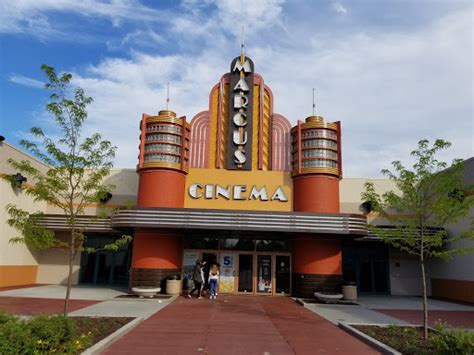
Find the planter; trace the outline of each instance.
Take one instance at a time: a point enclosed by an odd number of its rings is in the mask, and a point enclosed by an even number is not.
[[[170,279],[166,280],[166,294],[171,295],[177,295],[181,294],[182,286],[182,281],[180,280],[175,280]]]
[[[331,293],[319,292],[315,292],[314,295],[319,301],[327,303],[336,303],[343,298],[343,295],[338,293]]]
[[[356,301],[357,299],[357,287],[352,285],[343,285],[342,287],[342,291],[343,297],[345,300]]]
[[[151,287],[134,287],[130,290],[132,290],[132,292],[139,296],[141,298],[145,297],[149,298],[153,298],[155,295],[161,291],[161,288]]]

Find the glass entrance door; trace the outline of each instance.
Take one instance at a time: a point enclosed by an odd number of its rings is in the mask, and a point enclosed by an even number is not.
[[[273,285],[272,268],[272,255],[271,254],[267,255],[257,255],[257,293],[262,294],[272,294],[273,290],[272,283]]]
[[[253,293],[253,254],[239,254],[238,275],[238,292],[247,293]]]

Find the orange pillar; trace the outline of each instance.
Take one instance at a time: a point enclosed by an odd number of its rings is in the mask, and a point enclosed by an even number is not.
[[[184,194],[186,177],[183,173],[170,170],[148,170],[140,173],[139,178],[139,184],[137,202],[138,207],[163,207],[180,208],[184,207]]]
[[[186,176],[188,169],[190,126],[186,121],[185,117],[177,117],[173,111],[160,111],[157,116],[143,115],[141,126],[139,163],[137,168],[139,175],[139,181],[137,203],[138,208],[184,208],[184,201]],[[181,273],[182,245],[182,235],[179,230],[161,229],[137,229],[134,235],[132,261],[132,268],[130,280],[130,286],[161,286],[163,291],[166,277]]]
[[[300,122],[291,131],[293,145],[292,143],[293,212],[340,213],[339,182],[342,175],[341,162],[340,123],[326,123],[322,117],[313,116],[307,118],[304,123]],[[313,297],[314,292],[319,291],[333,292],[339,291],[342,283],[342,262],[341,241],[335,237],[323,235],[308,235],[303,237],[298,237],[292,241],[293,265],[293,293],[298,296],[305,297]]]
[[[336,213],[340,212],[339,203],[339,178],[327,175],[301,175],[293,178],[293,211],[298,212]]]
[[[173,275],[180,274],[182,265],[182,239],[179,231],[162,229],[158,230],[154,229],[139,229],[135,231],[133,245],[131,287],[140,286],[152,286],[164,288],[164,281],[168,276]]]

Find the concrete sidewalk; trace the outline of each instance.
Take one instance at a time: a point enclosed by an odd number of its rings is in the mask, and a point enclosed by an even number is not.
[[[166,299],[121,299],[107,300],[69,313],[69,316],[86,316],[109,317],[129,317],[142,318],[146,319],[168,305],[175,300],[177,296]]]
[[[360,296],[357,302],[362,306],[371,309],[386,309],[409,310],[422,310],[422,297],[406,296],[382,296],[384,295],[368,296]],[[433,311],[437,310],[448,311],[474,311],[474,307],[472,306],[434,299],[428,299],[428,309]]]
[[[385,324],[389,325],[391,324],[404,325],[408,324],[407,322],[385,314],[366,308],[362,306],[354,305],[323,304],[305,303],[305,307],[336,325],[340,322],[343,322],[351,324]]]

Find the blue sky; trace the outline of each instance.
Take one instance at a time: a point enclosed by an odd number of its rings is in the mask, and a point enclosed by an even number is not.
[[[239,52],[241,25],[245,25],[246,53],[254,60],[256,68],[274,92],[275,111],[284,115],[293,123],[311,114],[312,87],[316,88],[317,112],[330,121],[342,120],[344,170],[345,176],[379,176],[380,170],[396,159],[405,159],[421,138],[443,138],[453,142],[453,147],[444,155],[444,159],[473,157],[473,7],[471,1],[441,0],[352,0],[220,0],[145,1],[133,0],[15,0],[0,0],[0,134],[16,145],[32,125],[41,125],[54,134],[54,126],[43,110],[48,94],[42,87],[44,78],[39,68],[44,63],[74,74],[74,84],[83,87],[94,100],[84,133],[100,132],[119,147],[115,167],[135,167],[138,150],[138,124],[142,112],[153,114],[165,106],[166,82],[171,81],[171,108],[189,118],[207,108],[209,91]]]

